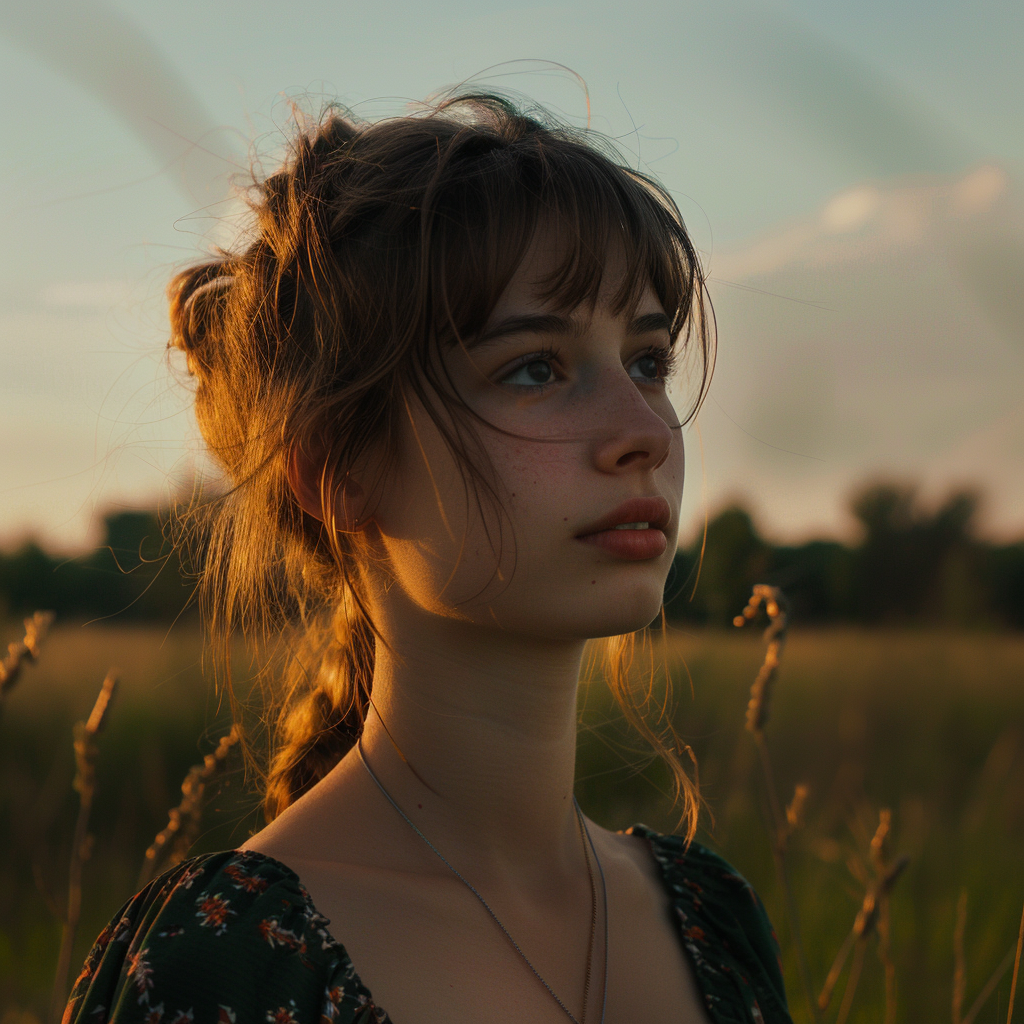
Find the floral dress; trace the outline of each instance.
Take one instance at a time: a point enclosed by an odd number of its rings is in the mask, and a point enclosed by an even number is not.
[[[274,858],[251,851],[231,851],[192,857],[153,881],[123,907],[97,939],[74,986],[62,1024],[295,1024],[394,1024],[360,980],[345,949],[328,931],[329,921],[318,912],[296,874]],[[703,996],[709,1020],[719,1024],[790,1024],[778,955],[778,944],[762,904],[751,887],[732,867],[706,847],[636,825],[629,832],[648,840],[670,899],[681,944]]]

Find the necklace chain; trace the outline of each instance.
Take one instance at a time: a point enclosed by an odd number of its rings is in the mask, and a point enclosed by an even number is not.
[[[363,753],[360,737],[356,744],[358,756],[370,777],[388,801],[415,833],[472,893],[485,909],[519,955],[573,1024],[580,1024],[580,1020],[575,1016],[543,977],[482,895],[423,833],[394,799],[370,767]],[[578,823],[585,841],[584,846],[592,897],[591,933],[588,945],[587,964],[582,1017],[585,1021],[592,969],[593,948],[596,929],[597,905],[596,888],[590,860],[592,854],[600,876],[603,901],[604,935],[604,955],[602,997],[600,1024],[604,1024],[607,997],[608,941],[607,890],[602,866],[579,805],[574,796],[573,803]]]
[[[592,972],[593,952],[597,921],[597,895],[595,882],[582,815],[574,799],[574,805],[583,845],[591,893],[591,924],[587,950],[585,980],[581,1017],[582,1021],[586,1021]]]

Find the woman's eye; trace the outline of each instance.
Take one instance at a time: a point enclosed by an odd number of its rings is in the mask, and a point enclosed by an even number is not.
[[[640,356],[630,366],[630,375],[637,379],[653,383],[664,381],[668,376],[667,358],[649,352]]]
[[[545,359],[533,359],[519,367],[503,379],[503,383],[524,386],[535,386],[550,383],[554,378],[554,372],[549,361]]]

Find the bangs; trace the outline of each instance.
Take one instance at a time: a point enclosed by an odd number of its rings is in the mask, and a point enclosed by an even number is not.
[[[562,311],[596,303],[611,250],[621,252],[625,273],[610,302],[615,315],[635,307],[649,283],[669,318],[673,345],[695,315],[703,323],[703,282],[699,262],[674,202],[662,188],[644,175],[622,166],[595,148],[594,139],[562,127],[553,131],[520,114],[510,119],[505,111],[500,123],[489,129],[486,124],[457,130],[436,172],[434,187],[421,213],[436,337],[441,344],[464,344],[481,332],[540,231],[552,231],[560,258],[541,282],[541,298]],[[707,344],[700,345],[706,363]]]

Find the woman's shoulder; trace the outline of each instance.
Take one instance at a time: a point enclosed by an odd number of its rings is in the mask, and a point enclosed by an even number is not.
[[[359,980],[345,951],[328,933],[328,920],[318,913],[294,871],[262,853],[236,850],[200,856],[185,861],[155,879],[124,905],[98,937],[75,983],[63,1023],[141,1022],[148,1024],[179,1024],[200,1019],[219,1022],[266,1021],[276,1024],[369,1022],[377,1019],[369,995]]]
[[[740,1002],[749,1016],[743,1018],[770,1024],[790,1022],[783,981],[779,943],[764,906],[750,883],[720,855],[696,841],[687,843],[682,837],[662,834],[638,824],[627,831],[646,839],[659,866],[677,918],[680,936],[692,960],[711,1012],[716,1001]]]

